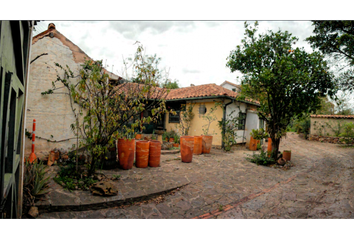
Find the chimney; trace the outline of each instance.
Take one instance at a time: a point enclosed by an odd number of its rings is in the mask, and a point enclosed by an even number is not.
[[[55,26],[55,24],[54,23],[50,23],[48,26],[48,30],[51,29],[56,29]]]
[[[190,84],[191,87],[196,85],[194,85],[194,84]]]

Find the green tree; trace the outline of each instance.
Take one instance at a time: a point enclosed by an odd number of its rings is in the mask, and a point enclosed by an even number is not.
[[[320,99],[321,103],[320,108],[316,110],[316,114],[323,115],[334,115],[335,113],[335,104],[330,101],[329,101],[328,97],[321,97]]]
[[[166,79],[166,82],[161,84],[161,87],[169,89],[176,89],[180,88],[179,85],[178,80],[172,81],[168,79],[167,81]]]
[[[320,98],[326,94],[333,95],[336,89],[335,84],[325,61],[320,53],[314,52],[310,54],[299,48],[292,48],[299,38],[293,37],[291,33],[279,31],[276,32],[268,31],[264,34],[256,35],[258,23],[252,28],[245,22],[245,37],[242,41],[242,44],[237,46],[235,50],[231,51],[226,65],[230,68],[231,72],[238,71],[244,74],[242,82],[243,90],[244,94],[250,96],[256,96],[260,103],[258,110],[259,117],[267,122],[267,130],[272,141],[272,145],[273,151],[272,155],[273,159],[277,159],[280,140],[291,120],[297,116],[301,116],[305,113],[315,111],[320,105]]]
[[[317,47],[322,53],[334,58],[335,63],[341,63],[338,69],[338,78],[345,89],[350,90],[354,90],[354,21],[313,21],[314,31],[313,29],[314,36],[307,38],[307,40],[315,50]]]
[[[72,109],[77,120],[71,125],[73,131],[80,139],[80,146],[84,147],[89,151],[91,158],[87,174],[92,175],[99,163],[105,160],[105,156],[110,146],[114,146],[115,140],[121,137],[133,137],[136,128],[143,129],[143,124],[155,121],[166,112],[165,103],[165,98],[167,94],[167,90],[163,89],[157,89],[160,84],[158,74],[159,70],[152,67],[151,63],[153,59],[146,61],[143,52],[143,47],[139,45],[133,62],[133,66],[135,73],[131,78],[140,79],[139,83],[124,82],[118,85],[109,81],[108,75],[102,65],[102,61],[95,61],[89,60],[85,62],[79,72],[78,79],[68,66],[63,67],[59,64],[55,64],[62,70],[62,74],[58,74],[57,80],[53,84],[53,88],[41,94],[49,94],[53,93],[63,85],[68,90],[68,94],[72,103],[77,103],[77,105],[72,104]],[[152,116],[140,118],[141,114],[144,110],[151,111]]]

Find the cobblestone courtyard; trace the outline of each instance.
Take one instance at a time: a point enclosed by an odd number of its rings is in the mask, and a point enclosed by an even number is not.
[[[290,149],[292,153],[292,161],[295,166],[288,170],[258,166],[246,160],[247,154],[253,154],[244,148],[237,149],[230,153],[213,149],[210,155],[193,156],[193,163],[183,163],[176,159],[180,154],[162,156],[161,166],[158,170],[158,175],[168,178],[169,174],[185,177],[190,183],[170,194],[158,197],[151,201],[142,203],[96,210],[41,213],[39,217],[43,219],[52,218],[122,218],[143,219],[147,218],[168,219],[213,218],[251,219],[290,218],[354,218],[354,192],[353,188],[354,182],[353,172],[354,168],[354,148],[344,148],[334,144],[306,141],[294,133],[288,133],[287,138],[283,139],[280,146],[280,150]],[[136,170],[143,177],[146,170],[134,168],[128,172],[131,176]]]

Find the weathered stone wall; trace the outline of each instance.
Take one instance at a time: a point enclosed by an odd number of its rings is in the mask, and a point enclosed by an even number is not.
[[[52,88],[52,82],[56,80],[57,76],[56,69],[60,74],[59,68],[54,65],[55,61],[65,67],[67,64],[74,73],[78,73],[79,68],[81,63],[75,63],[73,56],[73,52],[57,38],[44,37],[35,42],[32,47],[32,52],[31,59],[45,52],[49,54],[39,58],[31,64],[29,84],[29,90],[27,110],[26,128],[28,132],[32,132],[32,127],[33,119],[36,119],[36,136],[58,142],[53,143],[46,140],[36,138],[35,143],[35,152],[37,157],[42,158],[46,158],[49,154],[50,150],[54,148],[60,148],[69,149],[76,143],[76,139],[71,139],[75,137],[71,130],[70,125],[76,121],[70,105],[70,99],[65,88],[58,89],[55,94],[43,95],[40,93]],[[28,156],[31,150],[31,139],[26,139],[25,155]],[[57,83],[57,87],[62,87]]]
[[[311,117],[311,122],[310,133],[311,135],[326,136],[336,136],[338,132],[342,133],[344,124],[350,122],[354,122],[354,119],[333,118],[321,118]]]

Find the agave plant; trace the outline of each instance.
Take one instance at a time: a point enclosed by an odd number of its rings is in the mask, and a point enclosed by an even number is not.
[[[49,177],[45,177],[45,166],[41,163],[39,163],[36,161],[32,164],[27,161],[26,162],[25,167],[24,184],[24,188],[25,202],[30,205],[33,205],[35,200],[40,198],[40,197],[48,192],[48,187]]]

